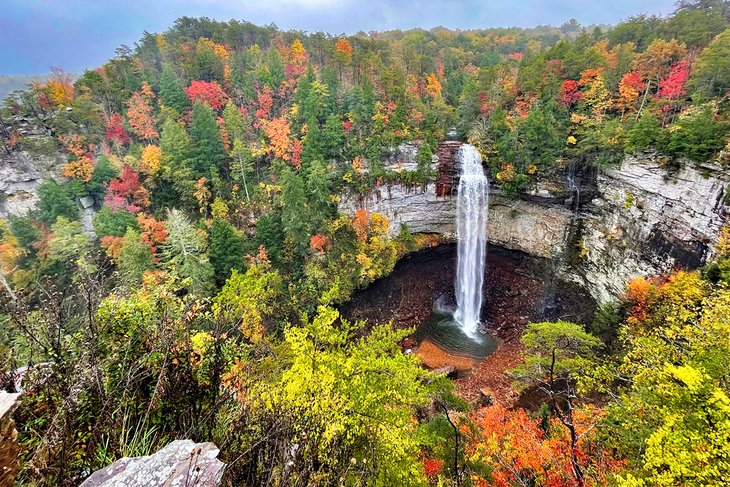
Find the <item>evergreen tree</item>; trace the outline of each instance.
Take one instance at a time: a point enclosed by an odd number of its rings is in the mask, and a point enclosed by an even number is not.
[[[187,132],[184,127],[172,118],[168,118],[163,124],[161,133],[160,146],[162,152],[161,159],[161,167],[158,179],[158,188],[153,194],[154,203],[161,205],[173,207],[178,206],[182,203],[185,206],[191,206],[195,203],[193,195],[195,184],[194,176],[190,158],[191,152],[191,143]]]
[[[38,186],[38,191],[39,201],[38,205],[39,211],[39,219],[46,224],[51,224],[55,222],[58,216],[63,216],[69,219],[74,220],[78,218],[78,209],[72,189],[70,185],[62,185],[52,180],[48,180]]]
[[[331,198],[332,190],[332,178],[331,171],[322,160],[316,160],[311,164],[307,179],[307,192],[309,199],[310,219],[313,228],[318,229],[322,226],[325,221],[333,216],[333,207]]]
[[[183,285],[193,293],[203,296],[210,294],[213,286],[213,279],[214,271],[206,254],[206,243],[205,239],[185,215],[178,209],[168,211],[167,218],[165,223],[169,236],[161,246],[164,265],[171,273],[182,279]]]
[[[283,205],[282,212],[282,223],[285,236],[293,246],[293,250],[300,255],[304,253],[308,247],[310,234],[309,229],[309,210],[307,206],[307,200],[304,182],[300,175],[291,170],[288,166],[285,166],[281,172],[281,182],[282,190],[281,197]]]
[[[270,261],[275,265],[279,265],[282,261],[282,246],[284,238],[281,213],[276,211],[271,211],[260,216],[256,222],[255,239],[257,246],[263,246],[266,250]]]
[[[225,164],[227,157],[220,135],[219,128],[213,110],[208,106],[201,102],[197,102],[193,105],[190,132],[192,144],[190,153],[193,167],[196,172],[198,177],[210,177],[210,168],[214,167],[218,168],[221,172],[225,172]]]
[[[232,269],[242,270],[244,249],[243,241],[239,236],[235,229],[228,221],[216,218],[213,222],[210,233],[210,238],[209,257],[214,270],[215,279],[218,284],[223,284],[229,276]]]
[[[172,108],[179,112],[181,112],[189,107],[189,100],[183,89],[182,84],[176,73],[170,65],[165,64],[159,82],[159,95],[162,102],[165,106]]]

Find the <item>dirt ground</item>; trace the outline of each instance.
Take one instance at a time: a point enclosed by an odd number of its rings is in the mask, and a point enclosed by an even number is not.
[[[488,250],[484,305],[482,316],[486,326],[485,331],[498,339],[499,345],[496,351],[481,361],[447,352],[427,338],[421,343],[406,339],[403,348],[412,348],[430,369],[453,368],[456,372],[455,387],[458,394],[472,403],[480,399],[480,391],[484,391],[502,404],[512,404],[517,397],[511,386],[512,380],[507,371],[522,362],[521,336],[528,322],[565,317],[578,321],[582,315],[592,314],[592,304],[579,294],[568,294],[570,287],[545,278],[552,275],[550,262],[533,259],[521,253],[492,246]],[[397,328],[418,327],[430,316],[437,298],[453,302],[453,288],[457,248],[452,244],[445,244],[410,255],[400,261],[391,275],[380,280],[355,295],[352,300],[341,308],[343,315],[350,319],[365,319],[370,323],[382,323],[392,320]]]

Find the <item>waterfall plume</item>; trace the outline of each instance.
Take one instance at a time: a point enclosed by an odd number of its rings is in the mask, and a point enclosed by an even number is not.
[[[459,150],[458,156],[461,164],[461,171],[457,199],[456,221],[458,258],[455,289],[457,308],[453,316],[464,332],[470,335],[476,334],[480,320],[486,256],[488,205],[488,182],[483,169],[479,152],[472,145],[464,144]]]

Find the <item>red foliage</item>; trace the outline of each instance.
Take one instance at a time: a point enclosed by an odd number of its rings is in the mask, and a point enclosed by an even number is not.
[[[579,90],[578,82],[574,80],[564,80],[561,86],[561,90],[558,97],[559,101],[567,106],[574,105],[583,99],[583,94]]]
[[[444,463],[444,461],[440,459],[430,458],[424,458],[422,461],[424,469],[425,474],[429,477],[433,477],[441,473]]]
[[[199,81],[195,80],[191,84],[186,91],[191,101],[192,102],[201,101],[217,111],[221,110],[228,99],[227,95],[218,83],[212,82]]]
[[[667,77],[659,83],[658,97],[665,99],[676,99],[686,94],[686,83],[689,78],[690,71],[688,63],[683,60],[672,66],[671,70]]]
[[[121,146],[128,144],[131,140],[124,127],[124,117],[117,113],[113,113],[107,122],[107,129],[105,135],[106,140],[117,144]]]
[[[108,192],[104,202],[112,209],[123,209],[132,213],[136,213],[149,206],[149,192],[141,184],[138,173],[133,170],[129,165],[125,165],[120,177],[110,180],[108,186]]]
[[[265,87],[263,92],[257,92],[257,101],[254,103],[257,107],[256,114],[257,122],[254,124],[257,129],[259,126],[259,120],[269,120],[271,116],[271,111],[273,107],[273,99],[271,90],[268,86]]]
[[[524,58],[524,54],[520,52],[516,52],[509,55],[509,58],[515,60],[519,62],[520,61]]]

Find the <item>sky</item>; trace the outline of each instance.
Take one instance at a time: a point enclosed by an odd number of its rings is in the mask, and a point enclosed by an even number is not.
[[[663,15],[672,12],[675,0],[461,0],[232,0],[1,0],[0,5],[0,74],[11,75],[45,74],[50,66],[62,66],[67,72],[80,73],[85,69],[98,66],[114,55],[114,50],[122,44],[133,46],[144,31],[161,32],[170,27],[175,19],[182,16],[205,16],[219,20],[240,19],[262,25],[275,24],[283,30],[294,29],[312,32],[323,31],[334,34],[443,26],[464,29],[517,26],[558,25],[573,17],[583,25],[600,24],[614,24],[630,16],[645,13]]]

